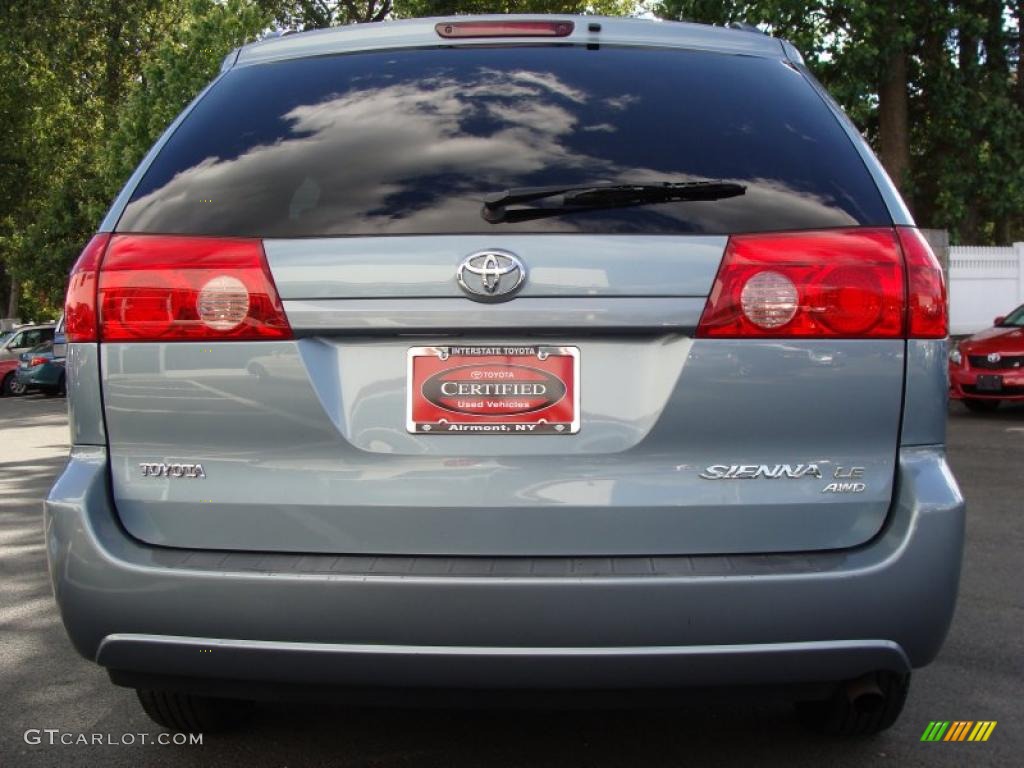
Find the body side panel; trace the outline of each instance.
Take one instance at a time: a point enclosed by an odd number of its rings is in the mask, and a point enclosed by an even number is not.
[[[100,381],[101,375],[99,364],[99,345],[95,343],[72,342],[67,344],[66,371],[67,399],[69,411],[69,421],[72,445],[106,445],[106,437]]]
[[[901,439],[901,445],[945,445],[948,407],[948,345],[946,339],[912,339],[907,341],[906,379]]]

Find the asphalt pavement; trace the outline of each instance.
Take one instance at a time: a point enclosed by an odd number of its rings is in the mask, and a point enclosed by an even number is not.
[[[132,691],[112,686],[101,669],[79,657],[67,641],[48,586],[42,531],[41,500],[64,463],[68,440],[64,400],[33,396],[0,399],[0,766],[336,766],[481,768],[721,766],[1007,766],[1024,764],[1024,620],[1024,556],[1024,407],[1006,408],[992,415],[970,415],[959,405],[950,406],[950,460],[968,501],[967,547],[958,608],[949,637],[936,663],[915,673],[907,706],[897,726],[873,739],[838,743],[801,731],[783,702],[739,699],[688,702],[678,708],[635,711],[363,710],[325,703],[261,705],[250,727],[228,735],[205,735],[202,746],[153,744],[162,732],[143,715]],[[921,735],[930,720],[998,720],[988,743],[921,743]],[[97,737],[112,744],[81,743]]]

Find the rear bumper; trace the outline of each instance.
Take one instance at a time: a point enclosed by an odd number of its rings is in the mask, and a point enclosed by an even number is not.
[[[570,648],[371,645],[251,641],[139,635],[111,635],[100,644],[98,662],[115,670],[115,680],[136,678],[131,673],[141,674],[143,678],[176,681],[210,678],[231,691],[241,688],[230,683],[340,685],[364,688],[513,689],[627,689],[687,686],[757,685],[838,680],[857,677],[868,670],[910,671],[910,663],[900,647],[893,642],[872,640],[704,646]]]
[[[109,498],[105,449],[79,446],[46,501],[46,533],[51,578],[67,632],[79,653],[117,672],[202,679],[371,686],[602,688],[828,681],[881,669],[900,671],[930,663],[940,648],[954,611],[962,549],[964,504],[939,447],[903,448],[900,456],[896,502],[884,529],[867,545],[838,552],[761,556],[637,558],[378,558],[186,551],[145,546],[124,533]]]

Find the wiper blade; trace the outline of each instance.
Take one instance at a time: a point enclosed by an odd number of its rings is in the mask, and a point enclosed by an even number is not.
[[[714,180],[631,184],[600,184],[534,187],[511,189],[485,197],[484,207],[489,210],[524,202],[530,202],[564,194],[566,203],[581,204],[593,201],[603,204],[624,199],[638,199],[645,202],[658,199],[711,200],[744,194],[746,187],[739,184]]]
[[[481,213],[484,219],[492,223],[525,221],[580,211],[616,208],[680,201],[711,201],[744,195],[747,187],[737,183],[718,181],[694,181],[690,182],[668,182],[656,184],[607,184],[518,188],[490,195],[485,199]],[[513,205],[537,201],[562,196],[561,202],[551,206],[531,206],[509,209]]]

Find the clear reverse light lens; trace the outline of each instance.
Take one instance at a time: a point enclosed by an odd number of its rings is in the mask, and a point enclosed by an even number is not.
[[[212,279],[203,286],[196,300],[197,314],[204,324],[213,329],[223,331],[235,328],[246,318],[249,308],[249,297],[247,288],[239,279],[229,276],[223,275]]]
[[[799,300],[796,286],[789,278],[777,272],[771,271],[762,271],[751,277],[743,287],[740,298],[743,313],[753,324],[766,329],[775,329],[787,324],[796,314]]]

